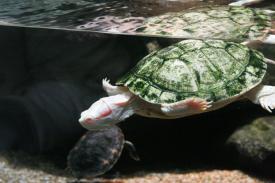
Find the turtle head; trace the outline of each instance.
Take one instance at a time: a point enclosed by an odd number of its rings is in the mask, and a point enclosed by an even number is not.
[[[90,108],[82,112],[79,121],[81,125],[85,128],[89,130],[98,129],[109,127],[114,124],[115,121],[112,119],[116,119],[114,117],[113,111],[107,103],[102,99],[100,99],[92,104]]]
[[[105,127],[110,127],[134,114],[134,110],[131,104],[133,100],[133,95],[129,94],[120,94],[116,95],[102,98],[91,105],[91,107],[85,111],[82,112],[79,121],[81,125],[85,128],[89,130],[107,128]]]

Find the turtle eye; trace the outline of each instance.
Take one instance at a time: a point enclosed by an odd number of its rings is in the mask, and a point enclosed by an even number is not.
[[[104,100],[100,100],[97,104],[96,102],[94,106],[95,112],[95,116],[94,114],[95,119],[101,119],[105,117],[106,117],[112,113],[112,110],[111,109]]]
[[[91,118],[86,118],[84,121],[85,124],[90,124],[88,125],[94,124],[94,120]]]
[[[109,107],[105,109],[106,110],[101,111],[100,116],[96,118],[98,119],[103,118],[111,114],[112,112],[112,111]]]

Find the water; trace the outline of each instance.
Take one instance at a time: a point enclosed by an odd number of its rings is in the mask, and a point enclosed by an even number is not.
[[[0,120],[2,125],[11,124],[12,132],[8,131],[4,133],[6,126],[0,128],[1,145],[16,134],[16,144],[20,144],[19,149],[24,150],[30,145],[33,151],[44,153],[48,151],[68,153],[84,131],[77,121],[81,111],[88,108],[95,100],[106,95],[102,89],[101,80],[107,76],[113,83],[148,53],[142,37],[128,36],[91,37],[90,31],[103,32],[110,21],[120,26],[126,21],[139,24],[144,18],[174,11],[179,11],[195,7],[217,4],[221,5],[227,4],[230,0],[210,1],[188,0],[174,1],[122,0],[118,1],[92,0],[2,0],[0,4],[0,20],[2,25],[14,25],[12,26],[0,26],[0,53],[1,57],[0,68]],[[188,164],[193,166],[219,164],[215,161],[218,154],[225,163],[228,157],[216,150],[223,145],[221,141],[238,126],[244,123],[239,118],[248,118],[267,114],[260,107],[249,103],[237,103],[220,110],[188,118],[180,119],[169,122],[165,120],[141,118],[136,116],[121,124],[126,137],[135,143],[142,158],[142,163],[138,165],[143,172],[147,165],[155,170],[164,169],[186,168]],[[275,59],[274,46],[268,46],[259,48],[268,58]],[[125,169],[138,166],[129,160],[124,157]],[[275,84],[274,67],[269,67],[271,76],[270,84]],[[38,145],[28,138],[27,134],[33,134],[38,138]],[[102,22],[101,26],[94,26],[93,22]],[[118,33],[113,30],[108,33]],[[35,29],[29,27],[40,28]],[[33,127],[36,131],[32,131]]]

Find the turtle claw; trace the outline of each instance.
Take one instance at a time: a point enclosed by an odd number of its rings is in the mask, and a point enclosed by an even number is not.
[[[102,82],[103,82],[103,84],[107,85],[111,85],[112,86],[110,83],[110,79],[109,79],[106,77],[105,77]]]
[[[210,108],[211,106],[212,108],[213,101],[209,101],[208,103],[207,101],[207,108],[206,109]]]
[[[268,99],[265,97],[263,97],[259,99],[259,102],[262,107],[263,108],[269,112],[272,113],[272,111],[275,107],[275,105],[274,101],[270,100],[266,100]]]
[[[111,80],[107,79],[107,77],[103,79],[102,82],[103,87],[106,92],[106,88],[112,87],[111,83],[110,85],[110,81]]]
[[[212,101],[208,102],[206,100],[199,98],[190,98],[192,99],[188,99],[188,101],[186,101],[189,106],[195,110],[202,111],[204,111],[212,106]]]
[[[110,82],[110,80],[106,78],[105,77],[102,81],[102,85],[104,90],[106,91],[109,96],[120,94],[126,92],[126,89],[124,87],[111,85]]]

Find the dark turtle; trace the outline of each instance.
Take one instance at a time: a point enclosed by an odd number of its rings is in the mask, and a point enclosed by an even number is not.
[[[125,146],[129,152],[131,157],[135,160],[139,160],[139,158],[132,143],[128,141],[125,141],[124,136],[120,128],[113,126],[110,128],[94,131],[89,131],[81,138],[70,152],[67,159],[68,161],[68,166],[74,176],[78,178],[92,178],[103,174],[108,171],[113,167],[120,157],[125,144]]]

